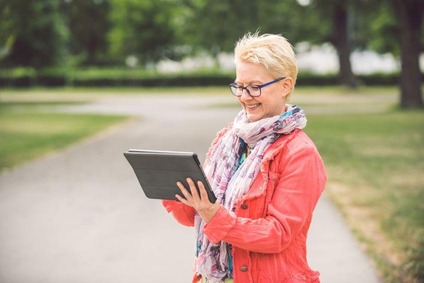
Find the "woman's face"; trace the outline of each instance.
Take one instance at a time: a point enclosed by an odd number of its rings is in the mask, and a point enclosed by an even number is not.
[[[287,78],[283,80],[266,86],[261,89],[261,95],[258,97],[251,97],[246,90],[243,90],[242,95],[237,98],[241,105],[245,109],[248,118],[250,122],[254,122],[266,118],[281,114],[285,112],[285,108],[286,96],[291,92],[291,78]],[[272,76],[268,70],[261,64],[250,63],[241,61],[236,61],[236,83],[241,86],[256,85],[260,85],[272,81],[277,78]]]

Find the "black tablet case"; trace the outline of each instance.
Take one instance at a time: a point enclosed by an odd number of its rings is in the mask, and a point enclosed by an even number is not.
[[[196,153],[190,152],[166,151],[159,151],[132,149],[124,153],[124,155],[132,167],[145,194],[148,198],[155,199],[177,200],[175,194],[183,195],[176,184],[178,180],[189,190],[186,179],[189,178],[196,182],[201,180],[205,186],[208,193],[209,200],[213,203],[217,200],[206,178]]]

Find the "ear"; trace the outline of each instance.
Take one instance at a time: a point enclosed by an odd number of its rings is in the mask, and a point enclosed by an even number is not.
[[[293,89],[293,79],[291,77],[287,77],[281,81],[282,91],[282,96],[285,97],[291,93]]]

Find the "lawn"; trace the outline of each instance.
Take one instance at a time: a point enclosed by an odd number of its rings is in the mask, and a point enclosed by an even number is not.
[[[74,103],[76,101],[68,101],[49,99],[45,97],[42,99],[29,100],[20,98],[16,100],[0,100],[0,171],[22,164],[32,159],[51,152],[61,150],[72,144],[128,118],[120,116],[82,114],[60,113],[48,110],[52,105]]]
[[[376,114],[315,115],[310,116],[307,131],[317,144],[324,159],[330,176],[327,193],[331,199],[338,207],[384,276],[384,282],[423,282],[424,276],[424,122],[424,111],[403,112],[394,110],[388,112]]]
[[[325,162],[329,175],[329,181],[325,193],[336,205],[359,240],[363,248],[370,256],[383,277],[384,282],[424,282],[424,111],[401,111],[396,108],[397,88],[364,88],[354,91],[338,88],[297,88],[292,101],[305,109],[308,117],[307,132],[316,143]],[[0,170],[23,162],[49,152],[59,150],[116,123],[123,121],[126,117],[90,115],[78,115],[46,111],[44,106],[59,103],[83,103],[101,95],[143,95],[147,91],[139,89],[82,89],[7,91],[0,96]],[[204,93],[222,95],[230,95],[227,88],[187,89],[182,87],[172,89],[149,89],[148,93],[175,95],[183,94],[196,95]],[[213,107],[238,107],[235,103],[214,105]]]

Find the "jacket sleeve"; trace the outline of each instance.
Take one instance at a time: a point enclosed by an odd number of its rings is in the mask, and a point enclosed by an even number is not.
[[[294,146],[288,144],[279,165],[279,176],[272,199],[266,208],[267,212],[265,217],[256,219],[237,217],[234,212],[230,212],[222,207],[211,221],[203,228],[205,233],[212,242],[224,241],[243,249],[255,252],[266,253],[279,253],[287,247],[302,229],[308,229],[315,206],[324,188],[327,177],[321,158],[313,144],[302,139]]]
[[[181,224],[187,226],[194,226],[194,222],[195,210],[191,207],[184,204],[178,201],[168,200],[162,200],[163,205],[169,213],[171,213],[174,218]]]

